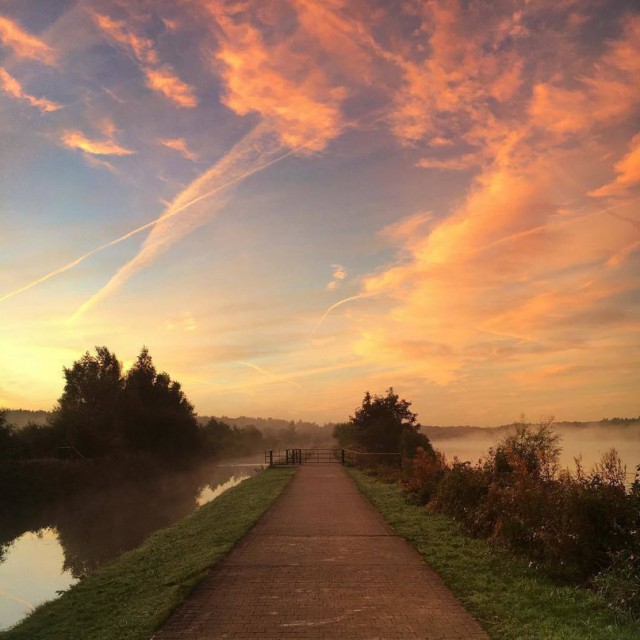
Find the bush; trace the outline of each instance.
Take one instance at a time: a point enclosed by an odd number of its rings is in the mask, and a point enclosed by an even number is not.
[[[457,460],[450,464],[438,452],[434,457],[420,448],[414,458],[404,463],[403,485],[408,499],[455,517],[471,535],[488,537],[507,545],[551,576],[564,582],[595,587],[608,598],[615,610],[640,615],[640,474],[629,493],[625,487],[625,470],[616,451],[607,451],[591,473],[585,473],[578,460],[575,473],[558,473],[559,439],[553,432],[549,420],[533,427],[521,422],[515,425],[515,432],[507,436],[489,451],[489,455],[474,466]]]
[[[485,525],[478,520],[479,513],[478,508],[484,501],[488,493],[491,482],[491,473],[487,468],[480,465],[473,467],[470,462],[460,462],[456,460],[445,472],[441,481],[438,485],[433,499],[429,505],[433,509],[441,510],[461,522],[471,533],[488,533]]]
[[[609,603],[610,607],[616,612],[626,614],[636,619],[640,619],[640,464],[636,470],[636,477],[629,494],[630,510],[632,514],[632,520],[628,530],[628,534],[624,541],[625,547],[610,555],[610,565],[594,578],[594,586]]]
[[[403,489],[412,502],[419,504],[427,504],[433,497],[446,471],[446,460],[443,453],[436,450],[433,455],[422,447],[418,447],[416,454],[413,458],[406,460],[403,471]]]

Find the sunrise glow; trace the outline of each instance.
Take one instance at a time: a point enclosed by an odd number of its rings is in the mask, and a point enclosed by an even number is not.
[[[0,407],[50,409],[63,390],[62,368],[96,345],[106,345],[128,365],[147,344],[158,368],[180,381],[199,414],[267,416],[322,421],[346,420],[366,389],[378,393],[391,386],[410,400],[423,423],[497,425],[525,415],[581,420],[639,415],[640,359],[640,9],[634,0],[505,2],[328,0],[196,0],[123,3],[114,0],[42,1],[3,4],[0,13],[0,256]]]

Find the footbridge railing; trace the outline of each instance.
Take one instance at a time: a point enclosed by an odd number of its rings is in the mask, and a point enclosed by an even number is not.
[[[265,450],[265,462],[270,466],[293,465],[311,463],[340,463],[344,465],[363,467],[374,467],[380,465],[398,466],[401,462],[402,454],[395,452],[364,452],[341,448],[292,448],[281,450]]]

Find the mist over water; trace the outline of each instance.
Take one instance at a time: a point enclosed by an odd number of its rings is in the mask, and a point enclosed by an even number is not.
[[[157,478],[119,485],[102,491],[89,493],[13,516],[0,524],[0,629],[11,627],[40,603],[52,599],[103,564],[140,545],[149,535],[178,521],[259,471],[263,461],[243,459],[203,467],[194,472],[167,475]]]
[[[589,472],[600,460],[602,455],[612,448],[616,449],[627,468],[627,479],[630,483],[635,475],[636,466],[640,464],[640,424],[633,427],[599,426],[586,426],[576,427],[559,425],[553,428],[561,437],[559,444],[561,448],[560,464],[563,469],[575,470],[575,459],[580,457],[583,468]],[[476,429],[472,435],[461,435],[454,437],[431,436],[433,446],[444,453],[450,462],[456,455],[460,461],[469,461],[474,463],[487,454],[489,449],[505,436],[506,431],[490,429]]]

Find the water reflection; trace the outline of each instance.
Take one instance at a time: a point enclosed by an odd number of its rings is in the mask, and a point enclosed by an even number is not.
[[[213,500],[232,487],[236,486],[249,477],[250,476],[242,472],[241,474],[232,476],[230,479],[214,487],[211,484],[204,487],[197,498],[197,503],[199,507]]]
[[[13,625],[36,605],[52,598],[101,565],[138,546],[152,533],[176,522],[258,471],[262,463],[245,463],[241,465],[211,466],[193,472],[167,475],[161,478],[146,479],[83,495],[32,512],[15,515],[0,520],[0,629]]]
[[[30,532],[25,533],[13,541],[4,561],[0,566],[0,627],[6,626],[18,620],[31,611],[36,604],[55,596],[57,591],[65,590],[76,581],[70,572],[62,569],[64,556],[56,531],[50,528],[45,528],[36,533]]]

